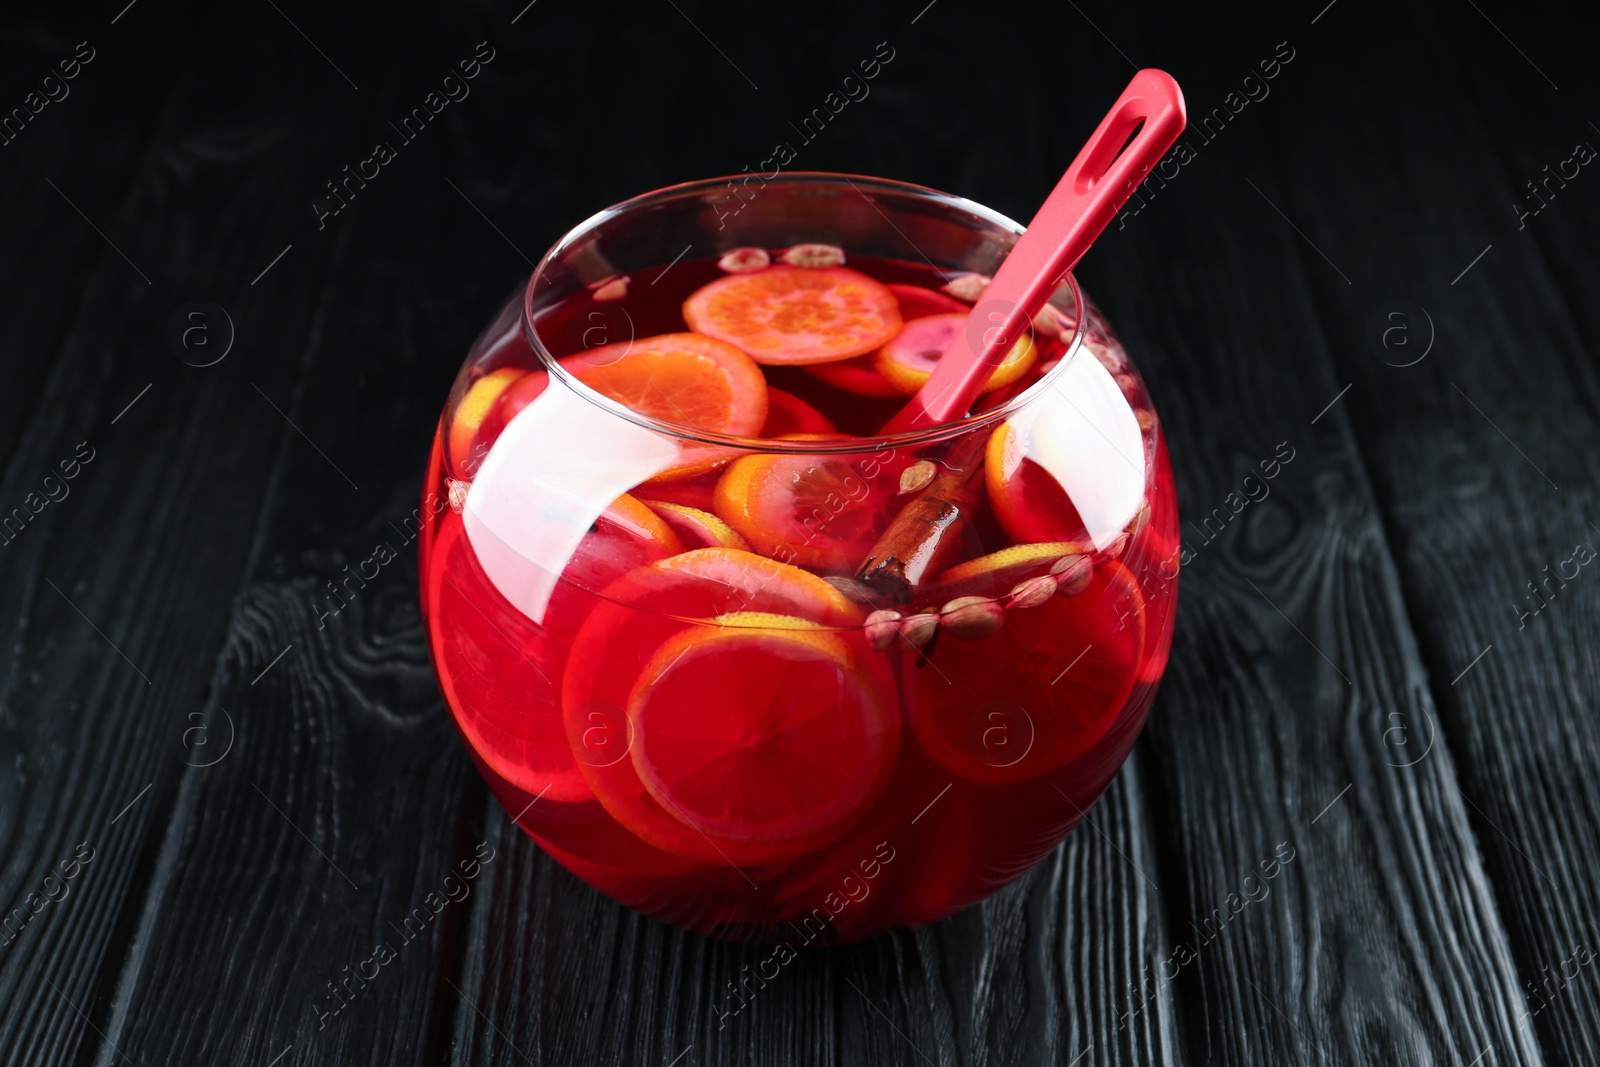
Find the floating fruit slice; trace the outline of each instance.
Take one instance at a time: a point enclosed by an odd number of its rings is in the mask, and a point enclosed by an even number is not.
[[[709,475],[714,475],[729,464],[740,453],[728,447],[712,445],[688,445],[680,450],[677,461],[659,471],[638,487],[642,495],[659,496],[661,487],[693,481]]]
[[[804,369],[836,388],[863,397],[904,397],[905,393],[890,384],[890,380],[882,377],[869,354],[836,363],[816,363]],[[901,319],[905,322],[934,315],[969,315],[972,309],[953,297],[935,290],[926,290],[919,285],[899,285],[882,286],[892,293],[901,310]]]
[[[991,637],[973,641],[940,641],[931,652],[929,670],[908,670],[912,727],[929,756],[952,772],[980,784],[1013,784],[1055,771],[1082,755],[1106,733],[1132,692],[1139,675],[1145,635],[1144,599],[1133,576],[1119,562],[1107,561],[1097,566],[1088,588],[1074,598],[1055,597],[1037,609],[1007,612],[1004,628]]]
[[[968,316],[963,313],[928,315],[907,324],[901,332],[874,354],[874,366],[884,378],[904,394],[915,394],[931,376],[944,352],[966,323]],[[1035,361],[1037,350],[1031,339],[1025,335],[1018,339],[991,375],[980,392],[985,393],[998,389],[1020,378]]]
[[[685,550],[684,544],[665,521],[641,501],[629,494],[622,494],[600,515],[562,572],[562,580],[586,590],[596,590],[606,587],[619,577],[646,563],[680,554]]]
[[[646,664],[629,696],[628,710],[633,729],[632,763],[648,793],[679,821],[716,842],[767,844],[804,842],[807,850],[839,834],[889,777],[898,732],[898,711],[893,701],[862,668],[860,653],[842,638],[804,621],[742,612],[739,625],[693,626],[665,641]],[[767,624],[752,627],[753,616]]]
[[[836,362],[813,364],[804,368],[807,372],[827,383],[852,394],[878,398],[900,397],[904,394],[879,373],[870,354]]]
[[[699,430],[741,436],[755,436],[765,422],[767,410],[766,383],[761,370],[735,346],[695,333],[674,333],[605,345],[562,359],[561,365],[586,385],[640,413],[671,423]]]
[[[605,589],[571,645],[561,687],[567,737],[581,773],[612,817],[653,847],[716,865],[764,864],[796,854],[791,846],[714,843],[665,810],[644,787],[629,757],[635,739],[626,710],[631,689],[653,653],[667,639],[690,627],[711,633],[711,625],[702,621],[741,612],[763,612],[807,620],[828,628],[854,629],[864,617],[860,609],[821,579],[802,570],[735,549],[695,549],[632,571]],[[870,661],[884,685],[892,685],[879,661]]]
[[[488,447],[475,450],[474,445],[478,432],[490,410],[506,389],[527,372],[514,368],[501,368],[480,377],[469,387],[456,407],[450,422],[449,435],[449,452],[453,468],[461,477],[471,478]]]
[[[612,504],[582,540],[552,592],[541,623],[534,622],[506,600],[481,567],[459,516],[447,512],[429,556],[426,614],[438,678],[459,727],[471,747],[487,765],[517,788],[560,802],[592,798],[567,741],[560,705],[561,668],[579,625],[596,603],[592,591],[647,563],[679,553],[682,545],[664,523],[639,501],[625,495]]]
[[[951,567],[941,573],[923,590],[919,599],[936,605],[961,596],[981,596],[996,597],[1004,595],[1020,582],[1046,573],[1065,556],[1092,554],[1093,546],[1075,542],[1051,542],[1013,545],[999,551],[975,558]]]
[[[761,437],[775,438],[797,433],[834,433],[837,429],[828,418],[809,403],[794,395],[785,391],[769,387],[767,392],[768,398],[768,410],[766,422],[761,431]]]
[[[886,287],[895,295],[901,311],[902,319],[908,322],[933,315],[956,313],[965,316],[971,312],[970,306],[943,293],[918,286],[903,284],[890,284]]]
[[[1026,369],[1020,377],[1009,384],[981,394],[974,402],[970,410],[971,414],[980,414],[1006,405],[1019,394],[1037,382],[1042,376],[1037,358],[1032,367]]]
[[[827,629],[820,624],[810,620],[777,613],[760,611],[739,611],[720,615],[711,620],[715,625],[723,627],[741,627],[763,629],[795,629],[816,631]]]
[[[990,437],[986,448],[985,477],[989,500],[995,516],[1009,535],[1024,542],[1046,542],[1089,539],[1088,531],[1077,509],[1061,484],[1048,470],[1022,454],[1026,444],[1012,422],[1001,423]]]
[[[604,346],[560,360],[561,365],[581,381],[605,395],[649,416],[698,429],[741,436],[753,436],[766,418],[766,385],[760,369],[737,349],[692,333],[662,335]],[[548,388],[548,373],[535,369],[506,388],[489,409],[477,438],[479,450],[488,448],[513,418]],[[679,461],[650,478],[650,496],[661,496],[665,484],[689,480],[724,467],[732,456],[726,449],[710,445],[685,447]]]
[[[766,612],[808,620],[829,628],[854,628],[862,622],[865,612],[827,582],[803,570],[741,549],[706,548],[685,551],[629,572],[601,591],[603,602],[584,628],[590,643],[574,645],[573,663],[581,662],[583,649],[600,654],[626,650],[626,656],[639,664],[665,638],[692,620],[712,619],[738,612]],[[605,670],[605,664],[598,661],[579,669]],[[624,680],[630,686],[634,674]]]
[[[1103,552],[1114,555],[1122,546],[1115,544],[1149,498],[1152,468],[1151,439],[1142,432],[1133,406],[1126,399],[1113,375],[1092,358],[1067,359],[1053,371],[1049,386],[1035,393],[1032,402],[1014,410],[988,440],[985,462],[987,488],[995,517],[1014,540],[1030,542],[1090,539]]]
[[[866,354],[881,346],[898,332],[902,322],[896,298],[883,284],[846,267],[822,269],[776,268],[756,273],[727,275],[703,286],[684,301],[683,317],[693,331],[736,345],[756,361],[765,364],[805,364],[829,362]]]
[[[876,453],[846,454],[760,454],[744,456],[733,462],[717,483],[714,507],[716,513],[757,551],[775,559],[818,570],[843,573],[852,570],[870,550],[897,509],[887,457]]]
[[[646,500],[645,504],[668,525],[684,544],[692,548],[717,547],[748,550],[749,546],[744,539],[713,513],[697,508],[664,501]]]
[[[486,413],[478,434],[479,445],[486,453],[513,418],[525,408],[547,388],[549,379],[548,373],[541,368],[529,371],[506,387],[493,402]]]
[[[901,396],[905,394],[879,372],[870,354],[838,362],[812,365],[805,368],[808,372],[839,389],[858,395],[885,398]],[[913,285],[891,284],[885,287],[896,297],[903,322],[909,322],[932,315],[956,313],[965,315],[971,310],[959,301],[936,291]]]
[[[478,433],[475,447],[478,453],[478,464],[515,416],[523,410],[546,390],[549,380],[548,373],[544,369],[535,369],[526,372],[505,388],[489,407]]]

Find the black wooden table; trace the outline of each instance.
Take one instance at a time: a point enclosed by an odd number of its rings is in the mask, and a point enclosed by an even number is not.
[[[1600,1063],[1600,728],[1596,727],[1600,431],[1600,126],[1592,37],[1579,13],[1480,0],[1150,10],[1131,5],[639,3],[312,4],[303,0],[102,0],[7,13],[0,64],[0,517],[0,1060],[7,1064],[1109,1064]],[[601,206],[677,180],[758,167],[780,140],[798,146],[794,167],[880,174],[949,189],[1026,219],[1137,63],[1172,70],[1189,95],[1189,149],[1101,241],[1079,271],[1142,365],[1170,436],[1189,546],[1172,664],[1143,739],[1086,826],[1005,892],[939,925],[802,957],[734,1020],[717,1019],[720,991],[757,952],[676,932],[610,903],[542,855],[492,800],[452,734],[424,649],[411,559],[388,567],[329,627],[316,626],[314,593],[412,512],[438,408],[470,339],[559,233]],[[471,886],[335,1012],[329,994],[452,869],[490,854]],[[861,61],[888,52],[878,76],[807,142],[794,130]],[[1268,493],[1247,493],[1246,475],[1288,454]],[[369,177],[335,201],[347,165]]]

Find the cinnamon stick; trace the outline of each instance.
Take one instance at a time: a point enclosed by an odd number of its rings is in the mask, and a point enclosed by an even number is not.
[[[950,449],[942,461],[940,470],[922,492],[904,506],[858,567],[855,578],[894,604],[908,603],[923,580],[941,571],[958,548],[984,495],[983,462],[986,434],[969,435]]]

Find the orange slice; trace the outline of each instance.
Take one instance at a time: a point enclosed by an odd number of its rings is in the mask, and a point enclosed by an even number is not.
[[[898,333],[902,321],[895,297],[884,285],[854,270],[838,267],[825,269],[777,268],[757,273],[727,275],[703,286],[685,301],[682,315],[692,330],[739,347],[753,359],[763,364],[807,364],[837,361],[872,352]]]
[[[667,523],[643,502],[628,493],[616,498],[599,517],[562,572],[562,580],[588,590],[598,590],[639,565],[679,554],[685,550],[684,544]]]
[[[486,454],[512,419],[536,399],[548,387],[549,375],[544,369],[534,369],[527,372],[504,388],[489,406],[478,431],[476,446],[481,464],[481,454]]]
[[[570,748],[580,772],[611,815],[637,837],[656,848],[716,865],[760,864],[795,855],[793,844],[713,843],[667,811],[642,784],[630,757],[636,738],[626,709],[635,683],[662,642],[691,627],[702,633],[715,632],[705,620],[745,612],[760,612],[807,620],[831,629],[854,629],[862,623],[863,611],[822,579],[801,570],[738,549],[696,549],[634,570],[605,589],[573,640],[561,683],[561,702]],[[881,675],[876,685],[893,687],[879,660],[867,661]]]
[[[1145,645],[1144,599],[1135,578],[1118,562],[1100,563],[1086,591],[1073,598],[1055,597],[1038,608],[1008,612],[1004,627],[993,636],[976,641],[940,640],[929,658],[931,670],[908,670],[912,729],[930,757],[953,773],[974,782],[996,785],[1026,781],[1056,771],[1084,754],[1104,735],[1128,701],[1139,676]]]
[[[757,551],[781,561],[830,572],[850,572],[860,563],[894,515],[897,503],[889,485],[884,458],[875,453],[848,454],[755,454],[736,459],[717,483],[713,510]]]
[[[808,852],[839,835],[888,778],[898,739],[898,712],[893,699],[862,668],[860,653],[842,638],[802,621],[764,616],[777,625],[694,626],[665,641],[648,661],[629,695],[628,710],[633,729],[632,763],[649,795],[689,829],[717,843],[802,845]]]
[[[472,749],[491,769],[519,789],[558,801],[586,800],[593,797],[567,742],[560,701],[562,666],[580,624],[597,602],[593,592],[641,566],[681,552],[681,544],[667,526],[639,501],[625,495],[616,500],[585,535],[552,592],[541,623],[535,623],[507,600],[482,569],[458,516],[447,513],[429,557],[425,608],[436,672],[458,726]]]
[[[986,486],[993,513],[1007,534],[1023,542],[1089,541],[1088,531],[1077,509],[1061,484],[1043,467],[1022,454],[1028,444],[1011,421],[1001,424],[991,436],[986,447],[985,474]]]
[[[713,476],[728,465],[739,453],[731,448],[711,445],[694,445],[685,447],[680,451],[678,461],[658,472],[638,487],[642,495],[659,497],[663,488],[685,482],[692,482],[707,476]]]
[[[685,545],[697,548],[718,547],[748,550],[747,541],[715,515],[702,509],[664,501],[646,500],[645,504],[666,523]]]
[[[470,479],[487,451],[487,444],[475,451],[474,446],[479,431],[492,407],[508,387],[528,372],[514,368],[501,368],[480,377],[469,387],[457,405],[450,421],[449,436],[449,455],[454,470],[462,477]]]
[[[643,338],[601,346],[561,360],[562,366],[586,385],[640,413],[670,423],[699,430],[741,436],[754,436],[760,431],[767,414],[766,381],[759,367],[735,346],[695,333],[675,333]]]
[[[806,366],[807,372],[839,389],[858,395],[881,398],[899,397],[905,394],[877,371],[872,354],[835,362]],[[895,296],[903,322],[938,314],[958,313],[964,315],[970,313],[970,308],[954,298],[930,289],[906,284],[890,284],[885,287]]]
[[[1093,545],[1068,541],[1035,544],[1016,544],[999,551],[966,561],[941,572],[921,593],[919,600],[938,605],[956,597],[973,595],[995,597],[1006,595],[1019,582],[1047,573],[1054,564],[1065,556],[1093,554]]]
[[[887,381],[904,394],[915,394],[931,376],[941,357],[967,321],[967,314],[952,313],[926,316],[908,323],[902,331],[874,354],[874,366]],[[1035,361],[1037,350],[1031,339],[1024,335],[1018,339],[991,375],[980,392],[985,393],[998,389],[1019,379]]]
[[[810,404],[795,395],[769,386],[768,391],[768,410],[766,422],[761,432],[762,437],[775,438],[797,433],[836,433],[836,427],[825,415]]]

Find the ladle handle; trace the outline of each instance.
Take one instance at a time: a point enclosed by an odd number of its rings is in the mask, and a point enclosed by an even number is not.
[[[1075,265],[1181,133],[1187,123],[1182,92],[1172,76],[1154,68],[1139,70],[1098,126],[1010,252],[927,382],[884,430],[897,433],[948,421],[963,416],[987,379]]]

